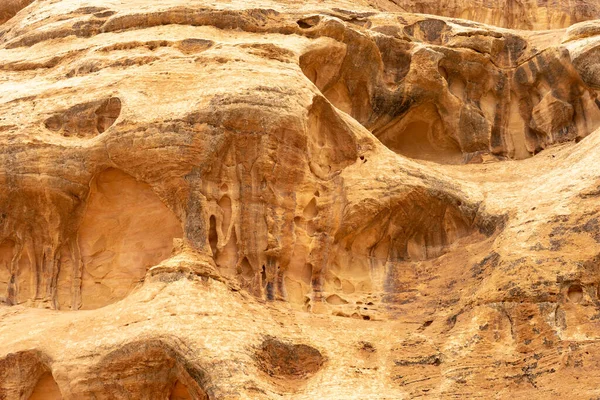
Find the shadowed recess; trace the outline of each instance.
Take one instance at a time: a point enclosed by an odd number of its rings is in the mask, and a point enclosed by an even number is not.
[[[49,365],[50,360],[40,352],[33,350],[8,354],[5,358],[0,359],[0,399],[18,399],[41,400],[58,400],[63,398],[59,388],[51,373]]]
[[[168,343],[162,340],[151,339],[129,343],[109,353],[88,371],[87,376],[78,387],[82,388],[80,392],[75,395],[79,398],[105,398],[109,394],[118,394],[121,398],[182,400],[186,399],[205,400],[218,398],[209,394],[204,387],[207,382],[207,377],[204,371],[186,359],[190,350],[180,343]]]
[[[56,113],[47,119],[44,124],[47,129],[59,133],[65,137],[90,138],[98,135],[104,132],[113,125],[120,114],[121,110],[121,102],[119,98],[112,97],[107,99],[93,102],[80,104]]]
[[[91,183],[91,190],[78,234],[78,240],[83,268],[81,276],[82,309],[98,308],[123,298],[135,288],[144,277],[148,269],[170,256],[173,249],[173,239],[183,237],[181,225],[175,214],[164,205],[148,184],[138,181],[118,169],[108,169],[96,176]],[[61,272],[58,281],[58,294],[59,304],[64,307],[71,303],[72,294],[71,289],[73,280],[78,278],[71,267],[78,260],[73,260],[68,253],[63,256]]]
[[[289,380],[305,379],[313,375],[322,368],[325,359],[319,351],[313,347],[303,344],[296,344],[284,342],[272,337],[268,337],[263,342],[254,356],[260,368],[267,374],[272,377]]]

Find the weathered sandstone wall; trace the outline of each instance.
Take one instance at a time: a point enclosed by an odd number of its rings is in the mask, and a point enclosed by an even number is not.
[[[491,2],[489,11],[452,2],[450,18],[412,12],[442,13],[417,4],[352,1],[161,1],[39,0],[0,5],[0,254],[0,399],[200,399],[509,398],[594,398],[599,384],[600,228],[598,209],[600,176],[600,21],[576,22],[594,18],[595,3],[517,3],[504,15]],[[515,30],[453,18],[466,17]]]

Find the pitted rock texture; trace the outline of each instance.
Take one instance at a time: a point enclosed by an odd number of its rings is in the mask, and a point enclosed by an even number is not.
[[[207,399],[598,398],[600,271],[600,98],[600,27],[594,2],[522,2],[499,10],[498,4],[452,2],[451,17],[414,14],[422,6],[389,1],[335,0],[318,1],[40,0],[0,5],[0,203],[0,399]],[[513,29],[456,19],[461,16],[509,27]]]
[[[471,1],[457,0],[389,0],[405,11],[439,15],[469,20],[508,28],[536,30],[565,28],[576,23],[600,18],[600,4],[592,0],[509,0],[503,1],[475,0]]]

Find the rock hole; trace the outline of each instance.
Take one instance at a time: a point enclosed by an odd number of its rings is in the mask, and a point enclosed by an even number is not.
[[[341,305],[348,304],[348,301],[347,301],[336,294],[335,294],[328,296],[326,299],[327,303],[334,305]]]
[[[224,247],[217,251],[217,256],[215,261],[221,272],[226,276],[234,278],[237,272],[236,269],[238,261],[238,252],[237,237],[235,229],[232,229],[230,238]]]
[[[54,114],[45,121],[45,127],[51,131],[59,133],[65,137],[91,138],[106,131],[111,126],[115,123],[121,112],[121,102],[119,98],[112,97],[104,100],[80,104]]]
[[[90,184],[91,188],[78,234],[81,257],[84,266],[82,288],[82,308],[89,309],[98,308],[124,298],[144,277],[148,269],[171,256],[174,238],[181,238],[183,234],[181,224],[173,212],[166,207],[148,184],[138,181],[120,170],[108,169],[97,175]]]
[[[440,75],[444,80],[448,81],[448,73],[446,69],[442,66],[439,66],[438,69]]]
[[[225,183],[221,185],[220,190],[223,192],[227,192],[228,190],[229,189],[227,184]]]
[[[363,351],[368,353],[372,353],[376,352],[376,348],[372,345],[372,343],[364,341],[360,341],[362,342],[359,342],[359,349]]]
[[[576,285],[571,285],[568,290],[567,294],[569,301],[573,302],[574,303],[578,303],[582,301],[583,297],[583,289],[581,285],[575,284]]]
[[[362,316],[363,320],[369,320],[371,319],[370,316],[366,315],[364,315]]]
[[[55,381],[47,364],[48,357],[40,352],[35,350],[29,350],[20,352],[10,353],[0,360],[0,398],[5,399],[30,399],[39,400],[46,399],[53,400],[62,398],[60,391]]]
[[[174,385],[173,389],[170,395],[169,400],[193,400],[193,398],[190,393],[187,387],[181,381],[177,380]]]
[[[29,399],[30,400],[58,400],[63,399],[59,388],[51,373],[47,372],[41,376],[36,385]]]
[[[216,226],[216,219],[214,215],[211,215],[209,222],[209,242],[213,257],[216,257],[217,253],[218,236]]]
[[[261,280],[263,288],[266,284],[267,280],[266,269],[264,264],[262,267],[261,276]]]
[[[199,53],[204,51],[210,48],[214,45],[214,41],[204,39],[196,38],[188,38],[190,39],[185,39],[177,43],[176,47],[177,47],[185,54],[190,54]]]
[[[334,278],[333,282],[336,289],[338,289],[338,290],[342,288],[342,283],[340,279],[336,277],[337,278]]]
[[[55,115],[48,118],[45,122],[45,127],[50,130],[55,132],[60,130],[62,126],[62,121],[60,117],[61,116]]]
[[[457,75],[453,75],[448,81],[450,85],[448,87],[450,92],[456,97],[461,100],[465,102],[467,101],[466,84],[465,80],[461,77]]]
[[[303,344],[296,344],[286,343],[274,338],[266,338],[254,356],[261,370],[271,377],[289,380],[298,380],[305,379],[313,375],[322,368],[325,360],[321,353],[316,349],[310,346]]]
[[[222,233],[226,235],[229,228],[231,222],[232,210],[232,204],[229,196],[223,196],[218,203],[219,207],[223,210]]]
[[[254,271],[252,267],[247,258],[248,257],[244,257],[241,263],[241,274],[244,278],[248,279],[252,279],[254,276]]]
[[[441,122],[436,116],[429,120],[413,120],[407,123],[406,122],[409,118],[405,119],[404,126],[398,131],[392,129],[379,135],[377,135],[386,146],[397,153],[409,157],[442,163],[457,164],[462,162],[462,153],[458,145],[452,141],[448,141],[448,146],[440,147],[440,141],[432,138],[440,136]]]
[[[98,133],[102,133],[106,131],[109,127],[113,125],[116,120],[119,116],[121,111],[121,102],[119,98],[110,98],[103,102],[100,106],[95,112],[97,118],[97,122],[96,126]]]
[[[75,393],[71,398],[84,399],[107,398],[107,385],[110,385],[110,394],[119,393],[118,398],[131,399],[184,399],[209,400],[208,395],[200,383],[209,381],[202,367],[197,364],[197,360],[188,359],[188,355],[180,350],[181,343],[176,342],[173,346],[165,340],[154,339],[142,341],[131,342],[119,347],[102,358],[90,371],[89,377],[82,378],[79,382],[81,386],[85,391],[85,395]]]
[[[314,16],[310,17],[298,20],[297,23],[298,26],[303,29],[307,29],[311,28],[315,26],[320,22],[321,18],[318,16]]]
[[[303,214],[304,218],[308,220],[312,219],[316,217],[318,213],[316,198],[313,197],[311,201],[309,203],[304,209]]]
[[[298,20],[297,23],[300,28],[305,29],[311,28],[311,25],[302,20]]]
[[[436,162],[443,164],[461,164],[463,160],[462,150],[455,138],[446,131],[444,123],[437,107],[433,104],[427,103],[410,109],[406,114],[379,128],[373,130],[374,135],[378,137],[381,142],[394,152],[412,158]]]

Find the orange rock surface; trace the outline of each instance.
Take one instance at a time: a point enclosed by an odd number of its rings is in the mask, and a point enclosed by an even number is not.
[[[593,0],[519,2],[394,0],[249,0],[76,0],[8,0],[0,9],[0,399],[360,399],[463,398],[592,399],[600,396],[600,14]]]

